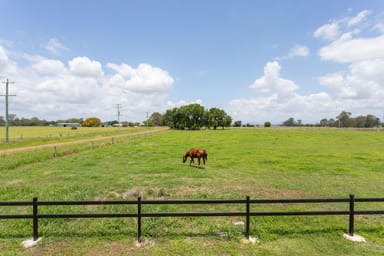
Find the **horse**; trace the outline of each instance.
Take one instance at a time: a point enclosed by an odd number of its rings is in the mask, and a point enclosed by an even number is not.
[[[202,157],[204,166],[205,166],[207,159],[207,155],[208,155],[206,150],[202,148],[192,148],[184,154],[183,159],[183,163],[185,163],[189,156],[190,158],[190,166],[193,162],[194,164],[194,158],[197,158],[198,160],[198,164],[200,167],[200,160]]]

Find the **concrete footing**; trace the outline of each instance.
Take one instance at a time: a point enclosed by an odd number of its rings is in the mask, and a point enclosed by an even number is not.
[[[256,244],[258,242],[257,238],[256,238],[249,236],[249,239],[245,238],[244,237],[241,241],[243,242],[241,243],[248,244]]]
[[[33,238],[28,240],[23,241],[21,244],[26,248],[30,248],[38,244],[38,242],[40,242],[42,238],[40,236],[37,240],[33,240]]]
[[[358,243],[366,242],[364,238],[364,237],[357,235],[356,234],[352,235],[352,236],[346,233],[342,236],[346,239],[354,242],[360,242]]]

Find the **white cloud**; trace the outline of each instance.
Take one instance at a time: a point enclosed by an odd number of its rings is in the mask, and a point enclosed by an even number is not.
[[[55,120],[77,117],[99,116],[103,121],[117,119],[116,109],[114,107],[117,103],[122,104],[122,120],[137,121],[145,120],[146,112],[161,111],[165,110],[168,94],[173,85],[173,79],[166,70],[146,64],[140,64],[137,68],[133,68],[126,64],[117,65],[112,63],[107,64],[112,72],[104,73],[100,62],[84,57],[76,57],[66,63],[56,59],[48,59],[41,56],[19,53],[10,56],[0,44],[0,71],[4,74],[7,70],[7,75],[12,71],[11,78],[16,81],[10,88],[11,93],[16,94],[10,101],[10,112],[15,114],[19,117],[31,117],[36,116],[42,119]],[[19,65],[16,61],[21,61],[23,65]]]
[[[99,77],[103,75],[102,67],[100,62],[91,60],[87,57],[77,57],[69,61],[69,69],[71,73],[77,76],[82,77]]]
[[[337,38],[340,34],[340,32],[338,22],[332,22],[334,23],[329,23],[322,26],[317,29],[314,33],[314,37],[318,38],[322,38],[328,40],[332,40]]]
[[[176,107],[180,107],[185,105],[194,104],[198,104],[203,105],[203,101],[200,99],[196,99],[198,100],[192,101],[180,100],[176,102],[171,101],[167,101],[166,106],[167,104],[167,109],[170,109]]]
[[[371,12],[368,10],[363,10],[354,17],[347,19],[347,25],[350,26],[354,26],[364,21]]]
[[[281,67],[277,61],[272,61],[274,62],[269,62],[265,65],[264,70],[264,75],[260,78],[256,79],[253,84],[248,87],[257,91],[264,93],[276,93],[279,95],[286,96],[299,88],[293,81],[286,79],[280,77],[280,73]]]
[[[355,27],[362,24],[363,22],[367,20],[367,18],[371,12],[372,11],[367,10],[363,10],[353,17],[346,17],[341,19],[335,20],[331,20],[330,23],[325,24],[316,29],[314,33],[313,32],[313,36],[317,38],[321,38],[326,40],[331,41],[338,39],[343,33],[342,31],[346,29],[352,29],[352,27]]]
[[[110,63],[106,66],[113,70],[117,72],[111,79],[111,84],[117,84],[121,86],[126,90],[134,92],[143,93],[157,93],[166,92],[170,90],[175,80],[169,75],[167,71],[161,69],[147,64],[140,64],[136,69],[126,64],[119,65]]]
[[[250,88],[265,93],[262,95],[248,99],[234,99],[229,102],[229,109],[228,113],[236,120],[241,120],[255,123],[262,124],[266,121],[270,121],[275,124],[280,124],[289,117],[293,117],[297,120],[304,120],[308,122],[318,122],[315,116],[322,115],[326,117],[330,115],[335,115],[334,102],[328,93],[323,92],[307,95],[300,95],[294,91],[300,87],[293,81],[279,77],[281,67],[277,61],[267,63],[264,68],[264,75],[253,83]]]
[[[59,40],[55,38],[51,38],[43,47],[51,53],[56,55],[60,53],[62,50],[67,51],[69,50],[66,46],[62,44]]]
[[[9,58],[8,60],[8,56],[6,52],[5,48],[3,48],[0,44],[0,72],[4,72],[5,69],[8,64]]]
[[[290,49],[290,51],[288,55],[288,57],[292,58],[293,57],[299,56],[300,57],[305,57],[309,55],[309,51],[308,47],[301,45],[295,45],[294,47]]]
[[[277,57],[276,60],[284,60],[291,59],[297,57],[304,57],[308,56],[310,52],[308,47],[303,45],[296,44],[290,49],[288,55],[287,55],[283,57]]]
[[[356,99],[367,100],[375,98],[379,95],[384,95],[384,75],[382,71],[384,64],[384,59],[377,59],[375,60],[369,60],[352,63],[349,67],[348,71],[344,73],[340,72],[328,74],[319,77],[319,83],[329,88],[334,98]]]
[[[351,34],[345,34],[344,36],[319,50],[319,56],[324,60],[331,60],[337,62],[344,63],[348,63],[370,59],[384,58],[384,35],[375,37],[367,38],[352,38]]]
[[[38,72],[44,74],[61,74],[65,72],[66,72],[66,70],[65,66],[62,62],[58,60],[46,59],[41,59],[36,63],[32,65],[32,68],[36,70]]]

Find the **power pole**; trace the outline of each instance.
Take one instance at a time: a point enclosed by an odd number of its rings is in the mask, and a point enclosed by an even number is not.
[[[9,141],[9,131],[8,114],[8,97],[11,96],[17,96],[15,95],[9,95],[9,91],[8,86],[10,83],[13,84],[15,83],[13,82],[9,82],[8,78],[5,83],[4,81],[3,84],[6,84],[6,91],[5,95],[0,95],[1,96],[5,96],[5,118],[6,136],[6,142],[8,145]]]
[[[121,104],[116,104],[117,112],[118,120],[118,124],[120,127],[120,116]]]

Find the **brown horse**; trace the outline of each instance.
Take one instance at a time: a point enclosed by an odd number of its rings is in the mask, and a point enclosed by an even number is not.
[[[190,166],[193,162],[194,164],[194,158],[197,158],[198,160],[198,164],[200,167],[200,160],[202,157],[204,165],[205,166],[207,158],[207,152],[205,149],[201,148],[192,148],[184,154],[183,159],[183,163],[185,163],[189,156],[191,158],[190,162]]]

